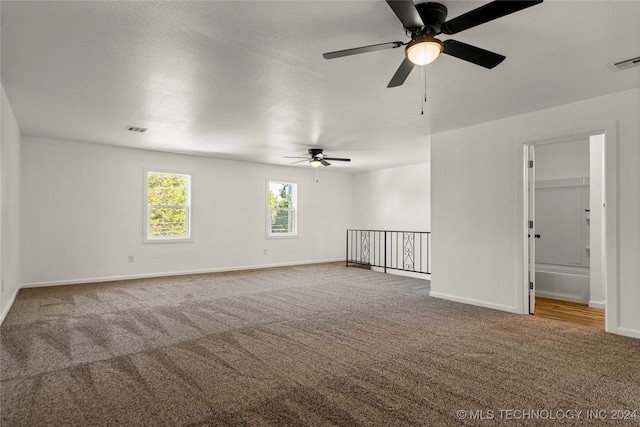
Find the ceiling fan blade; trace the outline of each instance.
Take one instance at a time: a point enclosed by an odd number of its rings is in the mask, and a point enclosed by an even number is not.
[[[343,158],[327,157],[323,157],[324,160],[338,161],[342,161],[349,162],[352,160],[348,158]]]
[[[308,162],[310,160],[308,159],[303,159],[305,160],[301,160],[290,163],[291,164],[295,164],[304,162]]]
[[[453,40],[447,40],[443,42],[444,47],[443,53],[447,54],[483,67],[488,69],[492,69],[503,61],[506,57],[502,55],[479,48],[468,44]]]
[[[450,35],[458,33],[465,30],[485,23],[541,3],[544,0],[518,0],[512,1],[496,0],[452,19],[444,23],[442,27],[442,33]]]
[[[405,58],[387,86],[388,88],[392,87],[396,87],[402,85],[414,67],[414,64],[409,59],[405,57]]]
[[[387,49],[393,48],[397,48],[403,46],[403,42],[397,41],[393,42],[390,42],[378,44],[349,49],[326,53],[322,54],[325,59],[330,59],[364,53]]]
[[[283,158],[298,159],[309,159],[309,158],[307,155],[306,157],[300,156],[283,156]]]
[[[412,0],[387,0],[387,2],[398,18],[402,23],[404,27],[409,29],[414,28],[420,28],[424,26],[423,22]]]
[[[321,161],[322,165],[326,166],[330,166],[331,164],[325,160],[323,158]]]

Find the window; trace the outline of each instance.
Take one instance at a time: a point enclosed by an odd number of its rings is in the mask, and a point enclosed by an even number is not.
[[[297,184],[293,183],[273,181],[268,181],[268,209],[267,228],[269,237],[291,237],[296,236],[297,232]]]
[[[146,198],[145,221],[145,242],[167,242],[190,241],[191,237],[190,214],[190,175],[186,174],[151,170],[145,170],[145,192]]]

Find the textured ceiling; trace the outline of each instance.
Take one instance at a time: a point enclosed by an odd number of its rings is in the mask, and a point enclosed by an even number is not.
[[[389,89],[385,87],[404,57],[403,49],[386,50],[327,61],[322,58],[323,52],[397,40],[407,40],[396,16],[384,1],[322,1],[100,2],[1,2],[1,58],[2,82],[24,135],[286,165],[285,155],[303,155],[309,147],[323,147],[328,156],[353,158],[350,164],[333,164],[332,170],[352,172],[428,161],[431,134],[640,86],[640,67],[620,72],[612,72],[605,64],[640,55],[640,1],[551,1],[449,37],[506,55],[508,59],[491,71],[445,55],[425,68],[426,82],[417,66],[402,87]],[[486,2],[445,1],[451,19]],[[129,124],[150,129],[142,135],[125,131]],[[426,86],[427,99],[422,116],[422,92]]]

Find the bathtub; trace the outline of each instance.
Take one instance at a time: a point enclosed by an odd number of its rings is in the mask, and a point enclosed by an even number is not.
[[[590,295],[590,269],[587,267],[571,266],[536,263],[535,284],[537,296],[545,297],[588,304]]]

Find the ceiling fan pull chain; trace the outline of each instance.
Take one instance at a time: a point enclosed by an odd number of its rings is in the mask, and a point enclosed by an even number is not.
[[[424,96],[421,96],[421,103],[422,101],[421,108],[421,115],[424,115],[424,105],[427,100],[426,93],[426,66],[422,66],[422,77],[423,87],[424,91],[423,92]]]
[[[427,93],[426,88],[427,90],[426,79],[426,66],[424,67],[425,69],[424,86],[424,102],[428,101],[427,100]]]
[[[424,102],[421,93],[421,115],[424,115]],[[422,67],[421,74],[421,82],[424,82],[425,75],[425,71],[424,68],[426,67]]]

